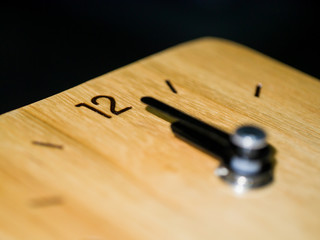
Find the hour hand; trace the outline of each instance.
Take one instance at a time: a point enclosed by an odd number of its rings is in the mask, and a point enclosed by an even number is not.
[[[252,126],[243,126],[237,129],[234,134],[229,134],[191,116],[177,109],[151,97],[144,97],[140,100],[150,107],[171,118],[171,128],[175,135],[191,144],[220,159],[221,165],[217,172],[219,176],[228,182],[238,187],[249,188],[265,185],[272,181],[273,165],[273,159],[271,156],[271,147],[266,142],[266,134],[259,128]]]

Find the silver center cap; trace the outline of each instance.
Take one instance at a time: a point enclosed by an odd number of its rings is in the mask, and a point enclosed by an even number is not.
[[[238,128],[235,133],[231,136],[231,139],[232,143],[238,147],[250,150],[254,150],[263,148],[267,145],[266,140],[266,134],[262,129],[252,126],[244,126],[239,128]]]

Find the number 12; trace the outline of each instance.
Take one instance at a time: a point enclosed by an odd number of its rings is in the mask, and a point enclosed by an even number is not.
[[[116,103],[116,102],[114,98],[110,96],[100,95],[93,97],[91,100],[92,103],[96,105],[100,105],[99,104],[97,100],[101,98],[105,98],[109,100],[110,102],[110,110],[112,114],[118,115],[122,113],[131,109],[133,108],[131,106],[127,107],[117,111],[116,109],[115,111]],[[85,103],[80,103],[74,106],[79,107],[83,106],[107,118],[111,118],[111,116],[89,105]]]

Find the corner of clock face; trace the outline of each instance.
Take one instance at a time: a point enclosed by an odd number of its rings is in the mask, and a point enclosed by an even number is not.
[[[220,235],[224,239],[253,237],[252,232],[238,222],[244,219],[258,230],[255,236],[264,236],[269,239],[275,236],[289,236],[293,228],[299,237],[311,233],[319,237],[318,219],[320,198],[319,185],[320,166],[319,161],[319,83],[308,77],[242,46],[224,39],[206,37],[183,44],[129,65],[31,105],[0,116],[0,154],[1,158],[0,167],[2,194],[0,207],[9,219],[17,219],[24,224],[23,230],[28,236],[48,234],[46,239],[51,239],[53,229],[59,229],[59,234],[66,233],[67,238],[79,234],[79,226],[85,226],[83,219],[89,219],[87,231],[91,233],[100,230],[105,234],[100,239],[128,239],[121,236],[123,228],[130,229],[133,239],[143,239],[136,229],[141,229],[149,236],[154,236],[154,230],[164,239],[178,239],[182,236],[191,236],[195,239],[212,239]],[[95,228],[91,221],[99,223],[108,221],[116,229]],[[0,227],[8,228],[14,239],[19,231],[0,221]],[[255,197],[237,197],[239,193],[247,193]],[[285,221],[291,228],[278,227]],[[168,225],[176,226],[170,231],[164,231]],[[82,235],[76,239],[86,239]]]

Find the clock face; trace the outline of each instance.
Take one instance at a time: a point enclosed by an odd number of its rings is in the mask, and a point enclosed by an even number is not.
[[[320,159],[320,116],[319,83],[313,78],[246,48],[223,40],[205,38],[170,49],[137,62],[36,103],[0,116],[0,213],[0,239],[84,239],[88,240],[121,239],[283,239],[317,239],[320,235],[320,194],[319,189]],[[275,150],[275,162],[274,181],[266,187],[239,194],[212,172],[220,165],[218,159],[177,138],[170,128],[171,123],[148,111],[140,99],[145,96],[151,96],[167,104],[228,133],[232,133],[238,126],[247,124],[259,126],[267,132],[269,142]]]

